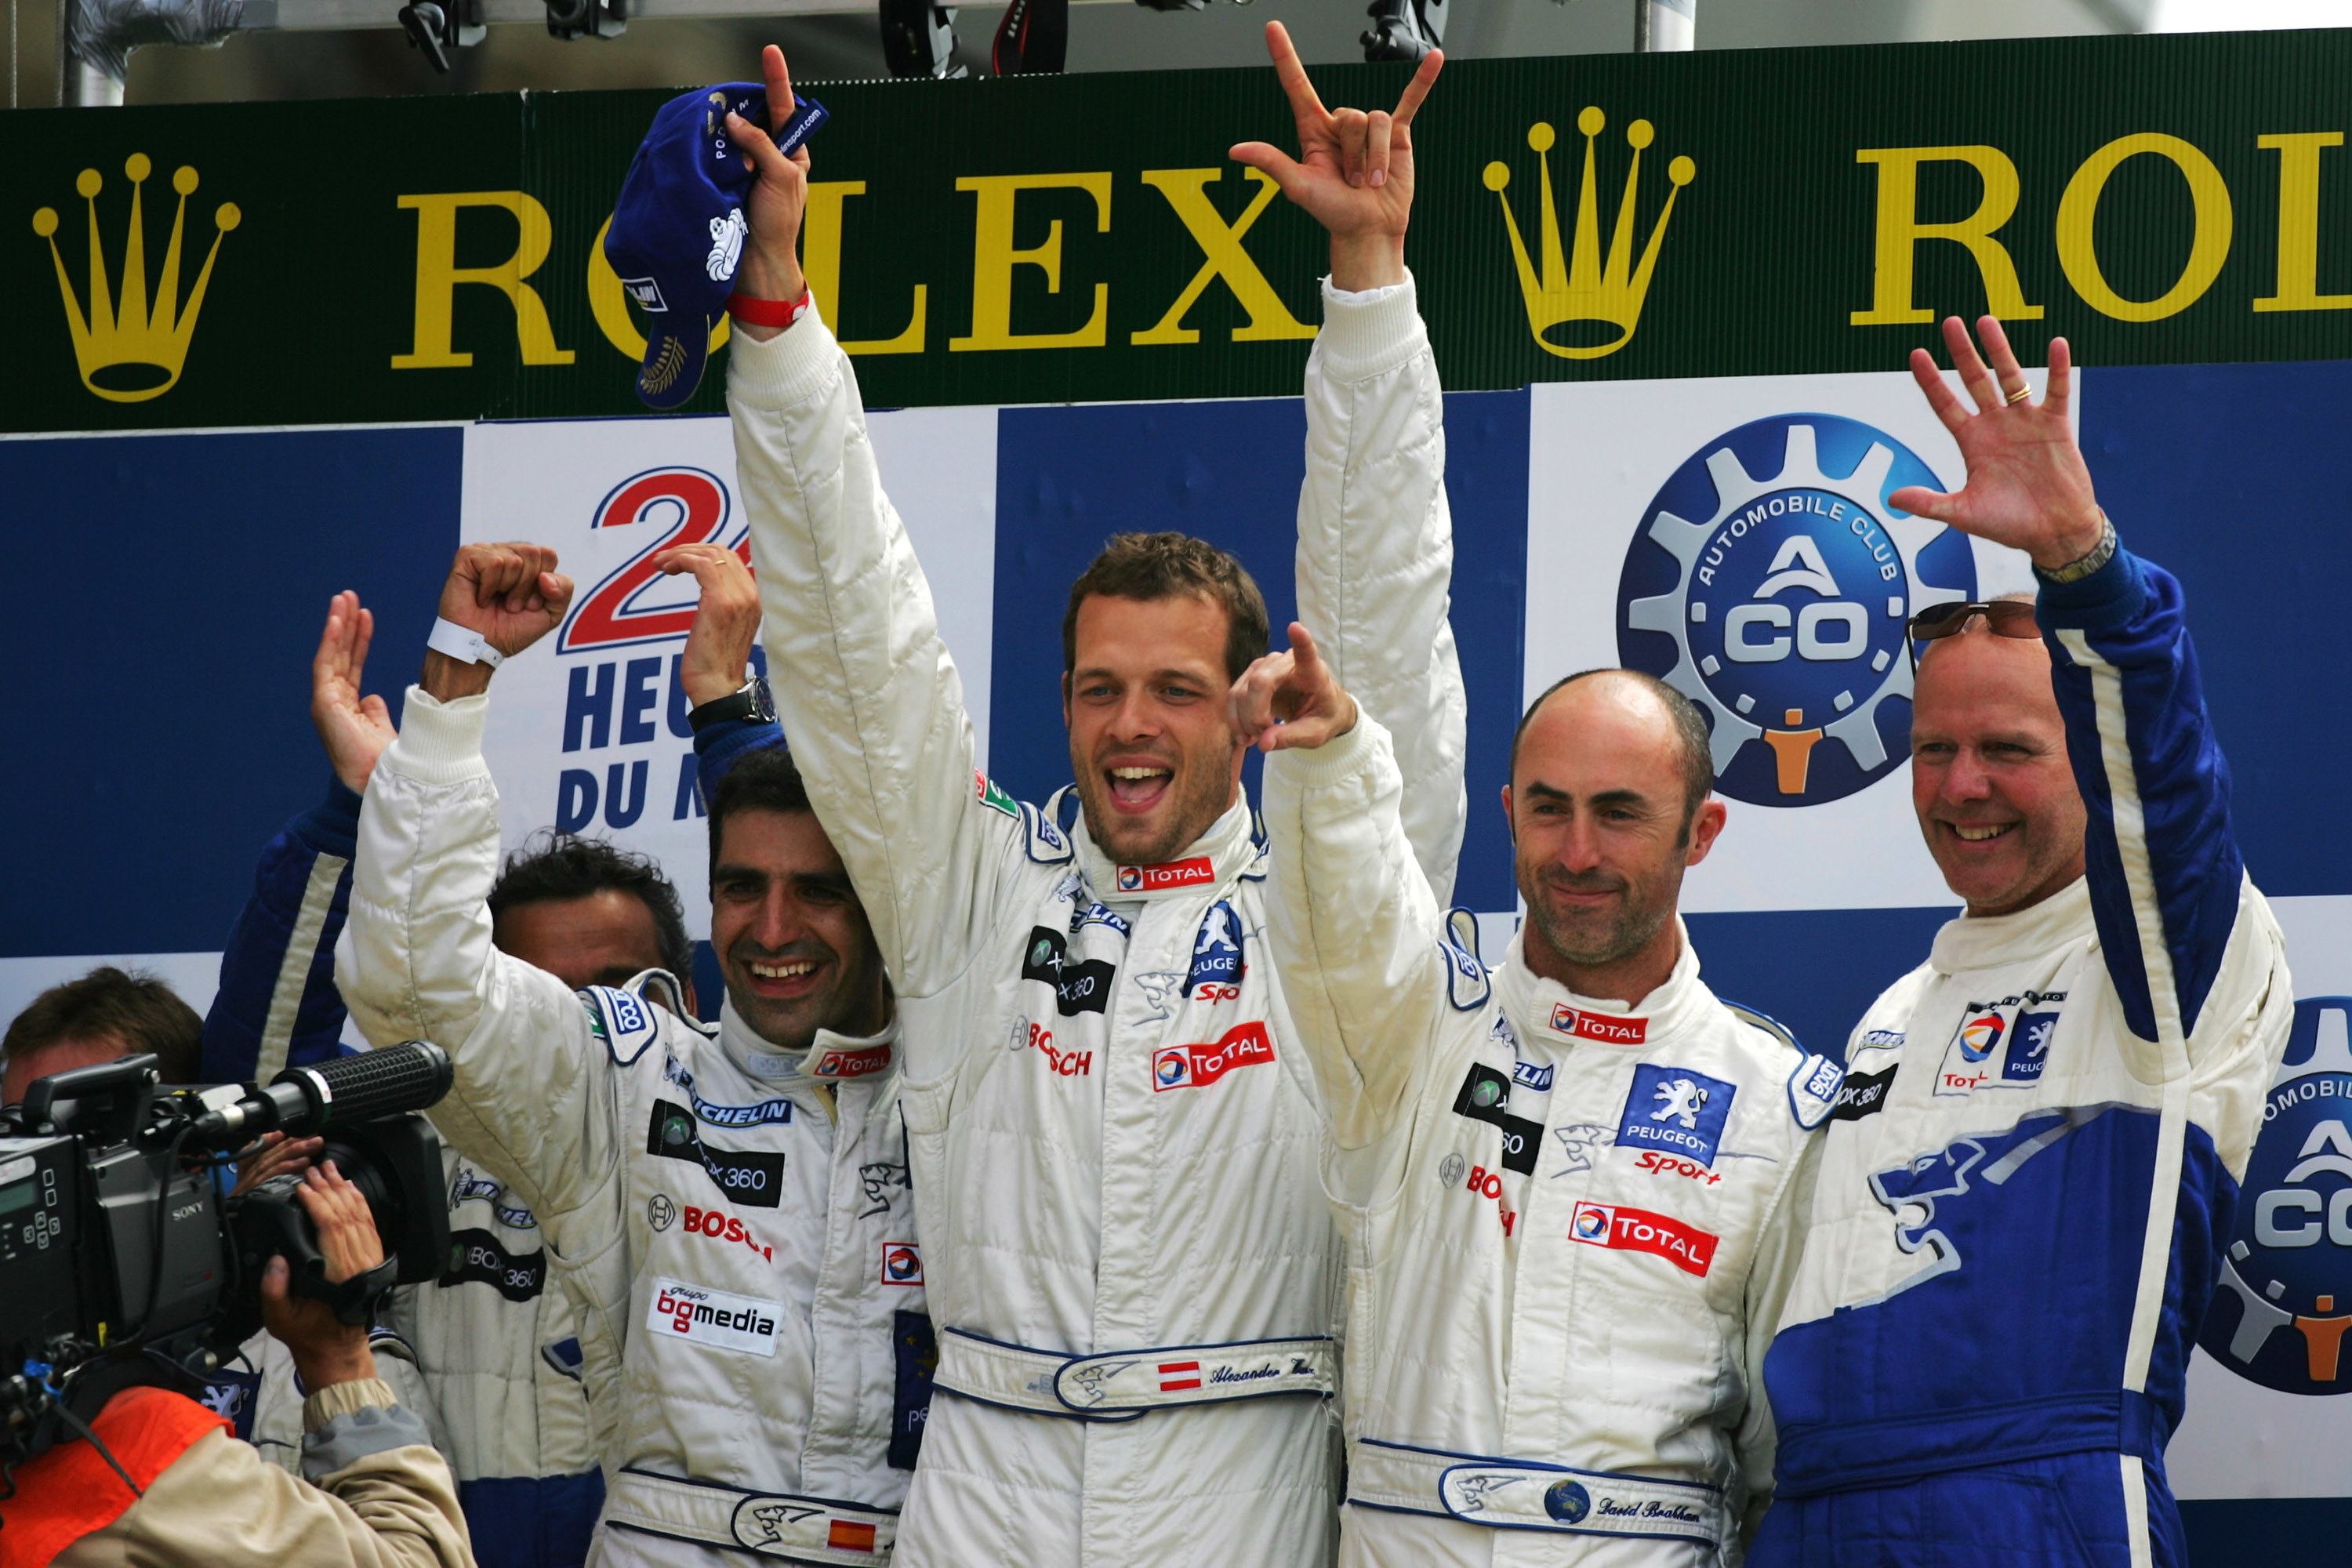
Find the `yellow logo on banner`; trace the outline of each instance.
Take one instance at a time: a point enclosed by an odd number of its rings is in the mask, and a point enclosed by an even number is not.
[[[236,204],[222,204],[214,213],[216,234],[183,309],[178,297],[187,199],[198,187],[197,171],[184,164],[171,182],[180,199],[152,304],[147,283],[142,185],[152,169],[145,153],[132,153],[124,165],[132,187],[117,303],[102,255],[96,200],[104,184],[97,169],[82,170],[76,188],[88,205],[89,306],[86,316],[56,242],[59,214],[46,205],[34,213],[33,230],[49,244],[82,381],[92,393],[108,401],[129,403],[153,399],[174,386],[180,375],[223,237],[238,226],[242,216]]]
[[[1678,191],[1695,178],[1695,163],[1687,156],[1675,156],[1667,168],[1672,188],[1636,265],[1632,255],[1642,151],[1651,144],[1654,132],[1649,121],[1636,119],[1627,129],[1627,140],[1633,151],[1605,265],[1601,260],[1593,140],[1606,124],[1600,108],[1588,106],[1579,116],[1578,127],[1587,141],[1572,248],[1564,261],[1548,157],[1556,135],[1549,122],[1532,125],[1527,142],[1539,156],[1541,175],[1541,273],[1532,262],[1506,191],[1511,172],[1501,161],[1488,163],[1483,175],[1486,186],[1497,194],[1511,242],[1531,332],[1546,352],[1570,359],[1596,359],[1621,349],[1633,335]],[[1561,343],[1546,335],[1555,326],[1589,321],[1616,329],[1605,341]]]

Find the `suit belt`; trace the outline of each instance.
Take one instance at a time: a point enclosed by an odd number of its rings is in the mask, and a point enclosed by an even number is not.
[[[605,1523],[656,1535],[804,1563],[872,1567],[888,1563],[898,1523],[898,1512],[798,1495],[755,1492],[717,1483],[683,1479],[625,1468],[611,1479],[602,1517]]]
[[[1348,1499],[1355,1506],[1451,1518],[1491,1528],[1684,1540],[1712,1547],[1729,1536],[1728,1511],[1722,1490],[1708,1485],[1417,1447],[1362,1437],[1352,1447]]]
[[[1334,1388],[1338,1349],[1329,1336],[1311,1336],[1080,1355],[1038,1351],[951,1328],[940,1333],[935,1386],[979,1402],[1060,1417],[1098,1421],[1137,1420],[1151,1410],[1287,1394],[1329,1395]]]

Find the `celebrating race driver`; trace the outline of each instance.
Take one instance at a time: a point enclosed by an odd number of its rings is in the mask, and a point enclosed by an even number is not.
[[[1199,541],[1171,534],[1116,538],[1074,585],[1065,623],[1065,705],[1081,823],[1065,826],[1070,791],[1042,808],[1016,804],[975,773],[972,734],[919,564],[878,481],[853,370],[823,321],[806,310],[780,329],[739,321],[728,390],[781,710],[817,811],[866,902],[907,1024],[904,1098],[940,1333],[938,1399],[900,1540],[906,1563],[1307,1568],[1329,1560],[1339,1458],[1328,1407],[1340,1260],[1318,1173],[1326,1129],[1276,968],[1259,952],[1266,864],[1238,784],[1244,751],[1224,718],[1229,685],[1268,645],[1264,601],[1237,562]],[[1411,120],[1439,66],[1432,55],[1391,115],[1301,108],[1302,159],[1277,164],[1284,189],[1333,230],[1333,288],[1354,294],[1398,282],[1412,188]],[[760,166],[738,291],[788,305],[805,297],[794,248],[809,164],[730,120]],[[1332,505],[1360,485],[1391,489],[1388,507],[1424,510],[1433,442],[1310,441],[1305,506]],[[1405,428],[1423,380],[1359,342],[1349,397],[1366,433]],[[772,126],[793,104],[782,54],[764,57]],[[1438,809],[1428,853],[1450,862],[1459,810]],[[1398,627],[1444,611],[1442,595],[1382,610]],[[1295,101],[1305,75],[1281,38],[1276,58]],[[1458,711],[1391,714],[1398,725],[1461,721]],[[1459,776],[1430,786],[1458,802]]]
[[[361,813],[349,921],[337,950],[336,982],[371,1042],[425,1037],[449,1049],[457,1078],[434,1118],[444,1137],[530,1205],[573,1305],[607,1493],[590,1561],[601,1564],[735,1564],[746,1551],[828,1564],[886,1563],[919,1434],[929,1341],[897,1089],[898,1028],[868,924],[786,755],[772,746],[740,756],[710,795],[710,931],[728,994],[716,1029],[694,1022],[666,971],[579,989],[496,948],[486,899],[499,863],[499,797],[480,752],[493,670],[562,622],[572,591],[550,549],[522,543],[463,547],[444,588],[421,682],[408,692],[401,731],[378,759]],[[729,700],[694,683],[698,669],[740,673],[759,610],[750,575],[728,550],[683,546],[655,563],[691,574],[730,614],[698,613],[681,667],[698,708]]]

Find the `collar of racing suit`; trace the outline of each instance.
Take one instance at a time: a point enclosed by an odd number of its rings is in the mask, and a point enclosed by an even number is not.
[[[1640,1051],[1651,1041],[1696,1026],[1717,1003],[1698,980],[1699,963],[1688,934],[1676,915],[1681,951],[1667,979],[1647,995],[1634,1002],[1581,996],[1557,982],[1536,975],[1525,965],[1522,949],[1524,930],[1514,936],[1493,981],[1505,1011],[1528,1045],[1539,1040],[1557,1050],[1589,1042]]]
[[[1250,871],[1265,849],[1245,795],[1238,795],[1234,802],[1204,834],[1166,863],[1146,866],[1113,861],[1094,844],[1082,817],[1070,831],[1077,863],[1096,898],[1106,903],[1118,904],[1172,897],[1197,896],[1203,889],[1227,887],[1236,876]]]
[[[2007,915],[1984,917],[1959,916],[1943,925],[1933,942],[1930,963],[1939,973],[1956,974],[2046,956],[2063,948],[2094,927],[2087,877],[2078,879],[2040,902]]]
[[[884,1078],[895,1068],[900,1026],[896,1011],[883,1031],[870,1037],[850,1037],[820,1028],[805,1051],[788,1050],[764,1039],[741,1019],[730,1000],[721,1006],[719,1040],[721,1050],[737,1068],[754,1079],[785,1089],[811,1085],[832,1086],[845,1081]]]

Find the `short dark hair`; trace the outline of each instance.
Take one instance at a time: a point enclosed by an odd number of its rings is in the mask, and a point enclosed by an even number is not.
[[[610,890],[635,897],[646,907],[654,922],[657,950],[663,967],[683,980],[692,977],[693,953],[677,889],[651,857],[618,847],[607,840],[542,829],[508,857],[486,900],[494,923],[509,910],[533,904],[575,900]]]
[[[1715,784],[1710,732],[1701,710],[1686,695],[1648,672],[1621,668],[1598,668],[1570,674],[1548,688],[1529,704],[1515,730],[1509,753],[1510,776],[1516,778],[1516,763],[1524,732],[1539,709],[1554,694],[1571,684],[1595,676],[1619,676],[1651,692],[1665,708],[1674,726],[1682,754],[1686,824],[1711,793]]]
[[[0,1058],[14,1061],[71,1040],[110,1035],[124,1042],[129,1055],[152,1054],[158,1058],[160,1079],[166,1083],[194,1083],[201,1071],[203,1020],[166,983],[153,975],[108,965],[40,993],[9,1026],[0,1046]]]
[[[727,816],[742,811],[767,810],[788,815],[814,812],[803,778],[788,750],[772,745],[747,752],[721,775],[708,804],[710,864],[717,866],[720,851],[723,824]]]
[[[1237,559],[1202,540],[1181,532],[1129,532],[1114,535],[1071,587],[1062,635],[1066,677],[1075,670],[1076,625],[1081,604],[1088,596],[1100,595],[1152,601],[1187,595],[1202,598],[1224,610],[1229,619],[1225,655],[1228,679],[1235,680],[1270,647],[1270,622],[1264,598],[1253,577]]]

